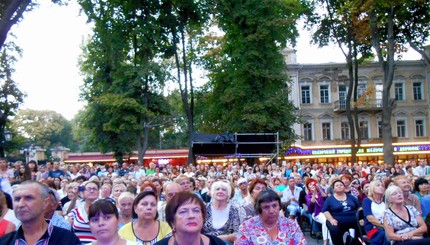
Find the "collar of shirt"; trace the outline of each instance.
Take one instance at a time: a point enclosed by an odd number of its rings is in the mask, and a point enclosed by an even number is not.
[[[53,226],[50,222],[46,221],[48,223],[48,227],[44,234],[42,236],[37,242],[36,245],[45,245],[49,243],[49,239],[51,236],[53,228]],[[15,245],[26,245],[27,243],[25,240],[24,232],[22,228],[22,226],[20,226],[17,231],[16,235],[15,236],[16,240]]]

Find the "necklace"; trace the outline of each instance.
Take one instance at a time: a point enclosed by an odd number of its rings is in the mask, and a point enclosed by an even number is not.
[[[265,229],[267,229],[269,231],[276,227],[277,227],[278,223],[277,221],[273,226],[269,227],[267,227],[263,225]]]

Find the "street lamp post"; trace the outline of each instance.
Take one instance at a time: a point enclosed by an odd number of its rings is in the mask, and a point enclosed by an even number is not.
[[[12,135],[11,131],[7,130],[5,131],[3,131],[3,132],[0,145],[0,157],[3,158],[5,157],[5,147],[6,147],[8,143],[10,143],[12,139]]]
[[[20,150],[20,154],[24,155],[27,163],[31,160],[35,160],[37,163],[37,146],[30,145],[29,147],[25,148],[21,148]]]

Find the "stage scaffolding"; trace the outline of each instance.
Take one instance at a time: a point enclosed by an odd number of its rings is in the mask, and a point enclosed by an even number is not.
[[[194,159],[232,159],[267,158],[266,164],[274,162],[278,163],[279,150],[282,143],[279,139],[279,132],[274,133],[236,133],[232,134],[228,133],[218,134],[205,134],[195,133],[192,138],[191,147]]]

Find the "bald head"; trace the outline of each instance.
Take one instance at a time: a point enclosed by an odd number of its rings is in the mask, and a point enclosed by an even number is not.
[[[166,201],[168,201],[172,199],[175,195],[183,190],[180,184],[179,184],[175,182],[171,182],[165,185],[165,195]]]

